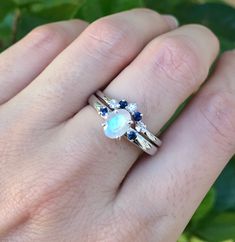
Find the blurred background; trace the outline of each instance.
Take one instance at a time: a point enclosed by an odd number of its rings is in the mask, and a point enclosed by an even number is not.
[[[22,37],[32,29],[39,25],[54,21],[76,18],[80,18],[91,22],[100,17],[113,13],[137,7],[147,7],[155,10],[161,13],[173,14],[178,18],[181,24],[194,23],[199,23],[211,28],[219,38],[221,43],[221,49],[224,51],[235,48],[235,0],[161,0],[65,0],[0,0],[0,52]],[[216,182],[214,186],[209,192],[199,208],[193,217],[178,242],[235,242],[235,157],[229,163]]]

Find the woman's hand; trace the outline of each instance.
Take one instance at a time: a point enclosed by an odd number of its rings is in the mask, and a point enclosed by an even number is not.
[[[204,196],[234,152],[235,148],[235,56],[234,52],[228,52],[221,57],[212,76],[196,95],[177,120],[162,136],[163,144],[155,156],[140,156],[141,152],[127,140],[115,141],[104,136],[101,125],[102,120],[95,111],[87,103],[88,97],[97,90],[105,87],[105,94],[119,99],[124,98],[137,103],[150,130],[157,133],[183,101],[199,88],[207,77],[209,69],[218,54],[219,47],[218,40],[210,30],[198,25],[188,25],[178,28],[173,18],[160,15],[150,10],[138,9],[117,14],[103,18],[89,25],[79,20],[54,23],[37,28],[16,44],[0,55],[0,232],[0,241],[47,242],[123,241],[128,242],[175,242]]]

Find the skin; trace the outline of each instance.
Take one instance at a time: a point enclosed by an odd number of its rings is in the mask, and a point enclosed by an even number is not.
[[[212,75],[207,79],[209,70],[218,55],[219,47],[218,40],[211,31],[201,25],[189,25],[178,27],[174,19],[146,9],[136,9],[102,18],[91,24],[78,20],[53,23],[36,28],[24,38],[0,55],[0,195],[0,240],[5,242],[56,241],[100,241],[175,242],[187,224],[192,215],[211,186],[235,151],[235,84],[234,80],[235,60],[235,51],[230,51],[221,56]],[[193,93],[197,92],[192,100],[180,116],[161,137],[163,144],[156,156],[142,155],[141,151],[125,140],[117,141],[111,140],[104,136],[101,126],[102,120],[93,108],[87,105],[87,98],[98,89],[104,89],[105,94],[118,99],[125,98],[129,101],[137,103],[144,115],[144,120],[151,131],[157,133],[183,101]],[[206,84],[199,88],[206,78]]]

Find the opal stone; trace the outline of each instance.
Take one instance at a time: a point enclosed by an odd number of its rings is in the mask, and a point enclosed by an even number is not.
[[[120,110],[114,111],[109,113],[105,123],[104,130],[105,135],[110,138],[112,139],[120,137],[126,133],[129,130],[130,126],[131,116],[129,112],[127,110],[123,109],[118,109]]]

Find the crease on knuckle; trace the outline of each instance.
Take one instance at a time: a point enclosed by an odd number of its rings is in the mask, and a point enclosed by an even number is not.
[[[219,143],[226,151],[229,147],[234,148],[235,144],[234,138],[235,134],[235,100],[233,94],[227,91],[216,91],[214,92],[208,93],[202,98],[203,100],[199,106],[199,111],[206,122],[207,122],[212,139]]]
[[[119,58],[123,58],[123,57],[127,58],[129,53],[128,48],[127,42],[131,42],[132,38],[131,30],[126,26],[122,24],[118,24],[105,18],[98,20],[89,26],[85,32],[88,39],[86,43],[88,51],[92,51],[96,50],[99,54],[106,57]]]
[[[207,73],[204,68],[200,63],[198,56],[194,49],[190,45],[189,40],[181,36],[177,36],[171,37],[163,37],[158,44],[158,52],[156,57],[155,55],[154,63],[153,67],[158,74],[169,80],[173,82],[173,86],[177,87],[177,93],[182,96],[182,92],[185,96],[185,92],[191,91],[193,92],[197,88],[199,80],[205,77],[205,72]]]

